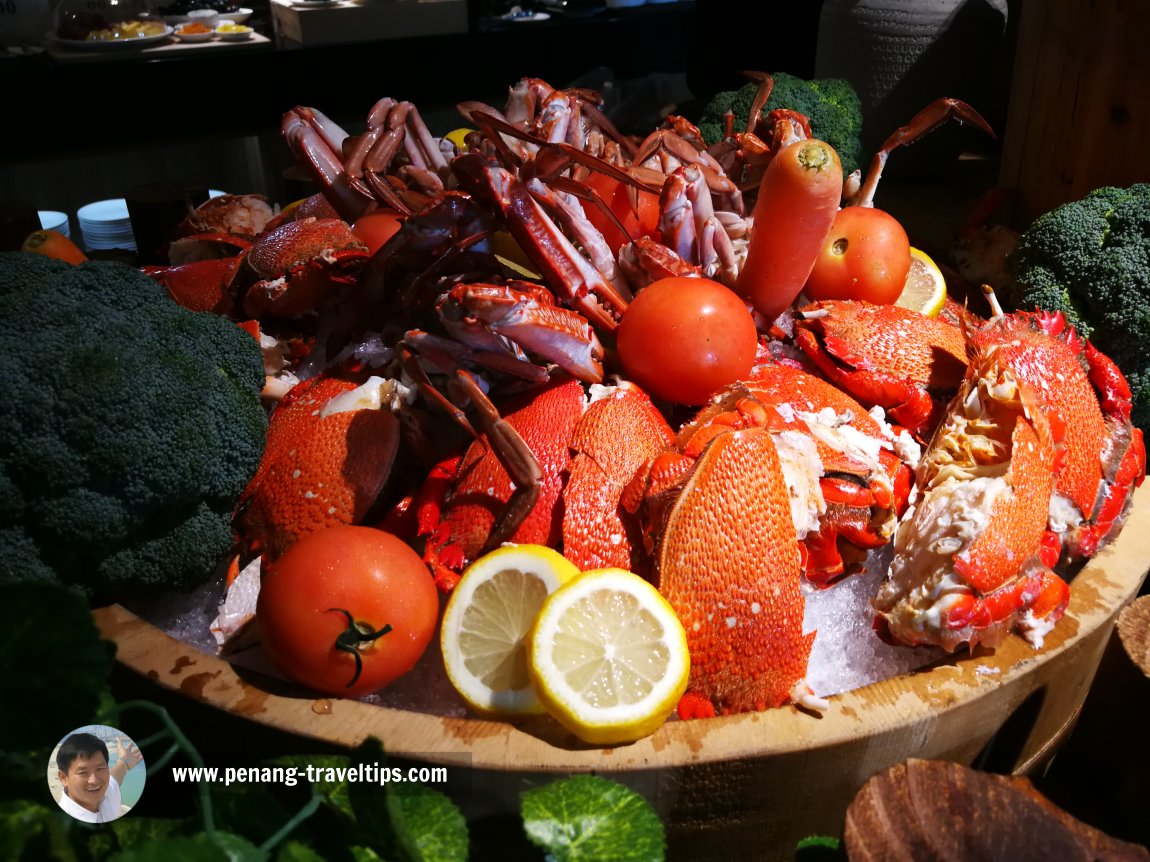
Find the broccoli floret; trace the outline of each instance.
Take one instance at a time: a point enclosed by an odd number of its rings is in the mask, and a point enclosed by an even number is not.
[[[187,589],[206,579],[232,542],[230,518],[233,506],[263,456],[267,418],[258,398],[265,377],[260,351],[251,336],[223,317],[180,308],[157,283],[130,266],[111,262],[92,262],[74,266],[34,254],[0,253],[0,380],[0,513],[5,530],[0,539],[0,581],[44,577],[45,571],[88,592],[116,593],[123,588]]]
[[[774,109],[791,109],[803,114],[810,120],[812,134],[830,144],[838,152],[845,174],[860,167],[862,115],[861,103],[853,86],[844,79],[823,79],[807,80],[782,72],[774,74],[774,85],[763,112],[763,117]],[[735,130],[745,129],[749,112],[757,91],[757,84],[751,82],[736,91],[720,91],[707,104],[702,113],[698,126],[708,144],[716,143],[723,138],[723,117],[728,109],[733,112]]]
[[[1007,263],[1015,282],[1004,299],[1014,308],[1026,310],[1037,308],[1063,311],[1078,331],[1119,365],[1133,391],[1133,422],[1145,431],[1150,431],[1150,317],[1150,184],[1136,184],[1127,188],[1103,187],[1078,200],[1066,203],[1039,217],[1021,236]]]

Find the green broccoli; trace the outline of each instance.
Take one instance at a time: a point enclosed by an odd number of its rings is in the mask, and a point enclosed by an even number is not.
[[[0,581],[52,578],[89,592],[115,593],[126,586],[185,590],[206,579],[233,541],[230,510],[263,456],[267,418],[259,399],[264,376],[260,350],[251,336],[223,317],[189,311],[174,303],[156,282],[123,263],[95,262],[74,266],[33,253],[0,253],[0,380]]]
[[[1066,203],[1037,218],[1023,234],[1006,261],[1014,282],[1004,299],[1017,310],[1038,308],[1062,311],[1079,332],[1118,364],[1130,384],[1134,396],[1133,422],[1145,431],[1150,431],[1150,229],[1150,184],[1136,184],[1127,188],[1103,187],[1078,200]]]
[[[860,167],[862,115],[860,100],[852,85],[844,79],[823,79],[807,80],[782,72],[773,75],[774,85],[762,115],[776,109],[791,109],[803,114],[810,120],[812,134],[832,145],[839,155],[845,174]],[[723,136],[723,119],[728,108],[733,113],[735,131],[745,129],[749,112],[757,91],[757,83],[751,82],[736,91],[720,91],[705,105],[698,126],[707,144],[717,143]]]

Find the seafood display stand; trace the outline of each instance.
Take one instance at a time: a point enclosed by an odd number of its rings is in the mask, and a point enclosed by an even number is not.
[[[484,805],[512,812],[527,782],[575,772],[593,772],[619,780],[647,796],[668,828],[669,858],[791,858],[797,841],[811,834],[840,834],[847,806],[868,777],[909,757],[975,763],[1022,775],[1045,764],[1074,725],[1121,610],[1137,593],[1150,568],[1150,482],[1138,490],[1127,523],[1118,537],[1085,565],[1072,580],[1069,609],[1038,651],[1013,635],[995,650],[964,651],[916,672],[833,697],[829,711],[819,717],[791,707],[718,718],[669,722],[648,738],[615,749],[583,746],[549,722],[518,724],[412,713],[349,700],[317,701],[315,696],[254,675],[177,641],[118,605],[94,611],[100,631],[118,644],[118,661],[155,683],[259,724],[350,748],[375,735],[391,755],[468,768]]]

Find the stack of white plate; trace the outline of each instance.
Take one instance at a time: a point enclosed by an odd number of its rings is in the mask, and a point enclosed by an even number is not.
[[[56,231],[70,238],[70,220],[66,213],[57,211],[38,211],[42,229]]]
[[[94,202],[81,207],[77,212],[85,250],[121,249],[136,250],[136,244],[125,199],[120,198]]]

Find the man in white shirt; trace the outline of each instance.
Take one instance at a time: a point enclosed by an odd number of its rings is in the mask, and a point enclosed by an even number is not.
[[[69,736],[60,746],[56,759],[58,774],[63,791],[57,803],[65,812],[76,819],[93,823],[111,822],[121,816],[121,802],[120,785],[129,769],[143,760],[139,750],[131,743],[126,749],[121,738],[116,738],[118,760],[114,767],[108,767],[108,750],[106,744],[96,736],[86,733],[77,733]]]

